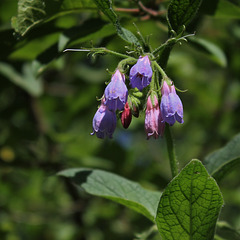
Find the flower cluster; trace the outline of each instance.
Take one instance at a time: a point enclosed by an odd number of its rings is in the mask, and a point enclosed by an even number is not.
[[[144,95],[140,92],[149,86],[149,88],[146,100],[145,123],[145,129],[148,140],[152,135],[156,140],[159,136],[163,136],[165,127],[165,123],[167,123],[171,126],[177,121],[183,124],[183,106],[179,97],[176,93],[175,87],[172,82],[168,78],[163,81],[161,91],[155,87],[160,85],[153,82],[159,80],[154,78],[153,77],[152,63],[147,55],[145,56],[140,56],[135,65],[134,64],[130,70],[129,77],[129,86],[134,89],[129,92],[125,82],[126,77],[122,72],[121,68],[117,68],[111,78],[110,82],[105,89],[101,104],[96,113],[93,119],[93,131],[92,135],[96,134],[97,138],[103,138],[107,137],[112,138],[113,133],[115,130],[117,122],[117,115],[119,112],[121,121],[124,128],[128,128],[132,119],[132,115],[138,117],[139,106],[145,106],[134,94],[138,97]],[[133,99],[137,99],[136,104],[134,103]],[[160,105],[158,98],[161,97]],[[160,96],[157,95],[161,92]]]

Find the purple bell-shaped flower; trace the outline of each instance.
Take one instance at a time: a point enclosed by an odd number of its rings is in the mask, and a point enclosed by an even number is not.
[[[98,138],[105,138],[105,136],[112,138],[112,135],[116,127],[117,120],[115,112],[110,111],[106,105],[102,102],[101,106],[98,109],[93,119],[93,132],[90,134],[94,136],[95,132]]]
[[[145,119],[145,131],[147,134],[147,139],[149,139],[152,135],[156,140],[159,136],[163,136],[165,127],[165,123],[162,118],[161,112],[160,110],[158,101],[156,95],[154,95],[154,106],[152,103],[151,96],[148,97],[147,102],[146,112]]]
[[[163,121],[167,122],[171,127],[177,120],[179,123],[183,123],[183,106],[181,101],[179,97],[176,93],[176,91],[174,85],[169,86],[166,81],[165,82],[164,80],[162,90],[161,88],[162,95],[160,107],[163,119]]]
[[[119,110],[123,110],[125,105],[127,101],[128,95],[128,90],[125,84],[125,76],[119,70],[115,70],[117,71],[112,75],[111,81],[106,88],[104,93],[106,101],[105,104],[108,108],[109,110],[114,111]]]
[[[132,88],[138,88],[141,92],[142,90],[142,89],[149,85],[152,79],[152,72],[151,63],[148,56],[143,56],[145,57],[140,57],[135,65],[131,68],[130,73],[130,84]]]

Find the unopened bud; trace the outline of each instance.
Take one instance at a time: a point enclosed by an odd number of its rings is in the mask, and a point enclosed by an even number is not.
[[[130,107],[129,109],[128,101],[125,105],[124,109],[121,115],[121,122],[124,128],[126,129],[128,128],[130,124],[132,119],[132,115]]]

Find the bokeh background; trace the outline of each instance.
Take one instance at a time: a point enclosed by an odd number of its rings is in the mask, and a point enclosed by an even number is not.
[[[110,55],[91,57],[84,52],[73,52],[63,53],[58,49],[64,48],[66,41],[71,39],[71,47],[103,47],[125,53],[127,44],[116,35],[113,27],[107,27],[107,34],[99,32],[100,28],[106,24],[106,19],[95,9],[80,9],[72,7],[71,11],[60,14],[37,25],[23,37],[14,32],[11,22],[12,17],[17,16],[18,0],[1,0],[0,5],[0,240],[26,240],[30,239],[55,240],[85,239],[89,240],[124,239],[134,239],[135,234],[147,230],[152,224],[142,216],[110,201],[88,195],[76,189],[70,182],[55,175],[60,170],[75,167],[87,167],[103,169],[120,175],[137,182],[149,189],[162,190],[172,178],[167,155],[165,138],[146,140],[144,129],[144,113],[140,113],[140,118],[134,118],[128,130],[123,129],[119,121],[113,139],[102,140],[90,135],[92,131],[92,119],[99,104],[96,97],[101,97],[105,87],[120,59]],[[240,131],[240,16],[231,17],[222,15],[200,14],[188,28],[189,33],[195,32],[197,38],[202,38],[212,43],[217,48],[215,56],[190,41],[175,46],[170,56],[166,72],[178,88],[187,91],[178,93],[184,105],[184,125],[176,124],[171,128],[175,139],[176,149],[181,168],[193,158],[203,160],[206,155],[223,146]],[[146,13],[136,14],[117,11],[124,27],[136,32],[132,22],[134,21],[144,36],[149,36],[151,45],[154,49],[167,40],[166,23],[164,19],[168,1],[141,1],[149,8],[164,12],[158,17],[150,17]],[[220,220],[226,221],[237,229],[240,225],[240,183],[239,166],[222,180],[219,185],[223,193],[225,203],[220,216]],[[114,0],[114,9],[136,7],[135,1],[126,1]],[[229,1],[235,4],[240,8],[238,1]]]

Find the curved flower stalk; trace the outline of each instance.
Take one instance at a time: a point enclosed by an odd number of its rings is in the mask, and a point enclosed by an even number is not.
[[[106,88],[104,93],[106,101],[105,100],[105,105],[107,106],[110,111],[123,110],[125,105],[127,101],[128,95],[128,90],[125,84],[125,75],[123,74],[117,69],[115,73],[112,76],[111,81]]]
[[[93,132],[90,134],[94,136],[95,132],[97,137],[102,139],[106,137],[112,138],[112,135],[116,127],[116,124],[117,120],[115,112],[110,111],[106,105],[104,104],[104,100],[103,100],[101,105],[98,109],[94,116],[92,124],[93,124]]]
[[[163,120],[156,95],[154,95],[154,104],[152,103],[151,96],[149,96],[147,100],[147,104],[145,120],[145,130],[147,135],[147,139],[149,139],[152,135],[156,140],[159,136],[163,136],[165,127],[165,123]]]
[[[170,126],[174,125],[174,124],[177,120],[179,123],[183,123],[183,106],[181,101],[179,97],[176,93],[176,91],[174,85],[169,86],[165,80],[163,83],[163,86],[161,90],[162,96],[160,106],[161,111],[162,115],[163,121],[167,122]]]
[[[135,65],[131,68],[130,73],[130,86],[133,88],[137,88],[141,91],[150,84],[150,83],[152,79],[152,72],[151,63],[148,56],[143,56],[145,57],[140,57]]]

